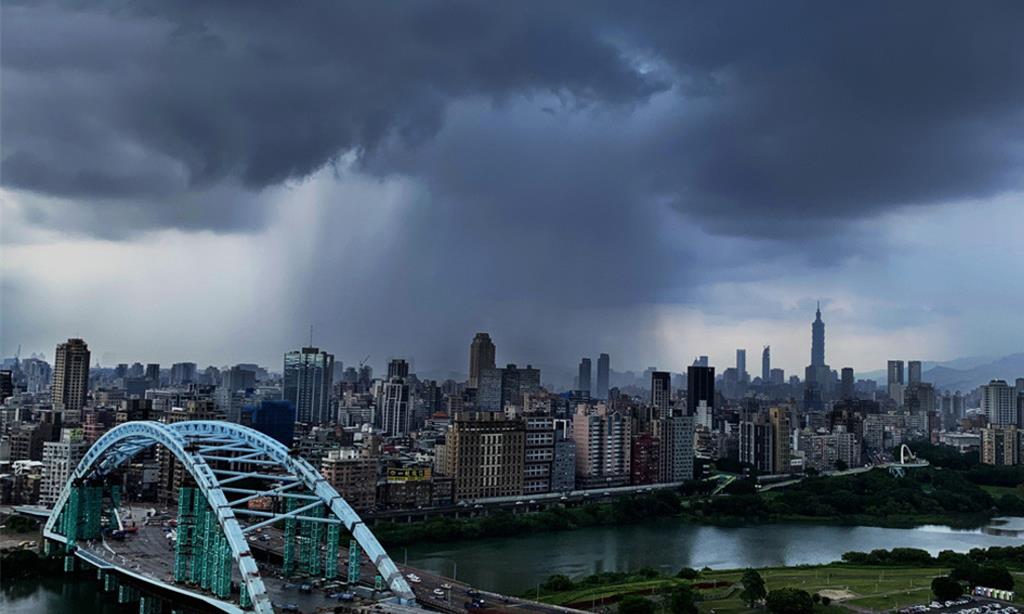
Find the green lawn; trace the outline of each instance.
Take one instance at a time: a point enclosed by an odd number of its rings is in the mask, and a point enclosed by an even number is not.
[[[933,577],[946,574],[947,570],[940,568],[926,568],[859,566],[832,564],[831,565],[782,568],[768,568],[759,570],[769,590],[787,587],[799,588],[812,594],[824,591],[843,591],[853,594],[829,608],[820,608],[824,614],[826,610],[838,612],[843,602],[860,607],[881,610],[930,601],[930,584]],[[584,609],[616,599],[628,594],[654,594],[683,581],[670,578],[657,579],[578,589],[542,596],[541,600],[552,604],[565,605],[573,604]],[[705,599],[700,605],[701,613],[730,614],[743,614],[751,611],[739,598],[739,588],[731,586],[701,591]],[[703,571],[698,582],[721,580],[733,584],[738,583],[744,570]]]
[[[1020,496],[1020,492],[1016,487],[1002,486],[992,486],[982,485],[981,488],[993,497],[997,499],[1005,495]]]

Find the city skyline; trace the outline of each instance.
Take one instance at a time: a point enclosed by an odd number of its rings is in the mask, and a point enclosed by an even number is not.
[[[153,360],[269,361],[317,327],[317,343],[344,357],[411,355],[424,365],[462,365],[466,335],[482,329],[501,339],[509,359],[572,365],[582,354],[608,352],[618,365],[684,365],[701,353],[722,365],[737,347],[773,346],[772,360],[791,373],[806,366],[806,314],[818,299],[828,315],[833,364],[878,370],[898,347],[930,360],[1011,353],[1024,346],[1018,303],[1024,294],[1024,257],[1019,110],[1024,104],[1015,3],[986,13],[955,4],[917,20],[926,5],[815,5],[809,8],[644,5],[623,15],[624,7],[420,7],[416,10],[341,5],[240,22],[224,7],[200,6],[184,13],[163,2],[146,11],[122,11],[99,2],[82,7],[4,4],[0,64],[4,72],[0,257],[0,355],[49,350],[54,340],[78,335],[121,357],[151,356]],[[256,69],[255,48],[282,59],[272,69]],[[880,32],[870,54],[863,48],[863,28]],[[365,37],[384,25],[394,36],[383,42]],[[122,71],[114,59],[130,58],[138,70]],[[221,46],[207,54],[206,35]]]

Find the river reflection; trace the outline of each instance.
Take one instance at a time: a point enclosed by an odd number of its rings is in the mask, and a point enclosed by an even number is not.
[[[445,544],[425,544],[408,548],[407,552],[391,550],[396,560],[406,556],[411,565],[449,576],[456,572],[459,579],[481,587],[501,592],[520,593],[534,587],[553,573],[576,577],[603,571],[627,571],[649,566],[673,573],[682,567],[740,568],[824,563],[838,560],[844,552],[899,547],[921,548],[935,554],[942,550],[967,551],[971,548],[1024,543],[1017,535],[996,535],[981,529],[961,530],[932,525],[909,529],[796,524],[782,524],[732,528],[694,525],[671,521],[661,521],[642,526],[597,527],[573,531]],[[1024,519],[1009,519],[1019,525]]]

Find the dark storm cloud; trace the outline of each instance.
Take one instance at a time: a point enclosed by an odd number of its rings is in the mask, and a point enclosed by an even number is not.
[[[1024,7],[1019,3],[876,2],[680,3],[329,3],[300,5],[162,2],[3,3],[2,179],[5,186],[75,200],[80,206],[136,213],[103,222],[137,227],[250,228],[260,224],[259,204],[233,205],[244,193],[306,176],[350,151],[380,174],[404,172],[443,187],[452,171],[441,164],[410,160],[437,135],[456,101],[482,98],[502,107],[535,96],[549,112],[575,114],[608,107],[633,118],[639,134],[619,134],[601,145],[627,152],[616,166],[596,167],[585,151],[571,152],[560,173],[535,185],[536,199],[551,201],[546,213],[591,219],[590,185],[609,175],[624,187],[615,206],[632,207],[636,199],[659,199],[715,233],[764,237],[829,233],[832,221],[866,216],[888,207],[982,197],[1019,186],[1024,112]],[[499,155],[504,171],[476,189],[495,202],[510,186],[533,180]],[[540,149],[562,136],[557,128],[534,143]],[[224,204],[215,190],[239,191]],[[457,150],[448,157],[453,165],[464,161]]]

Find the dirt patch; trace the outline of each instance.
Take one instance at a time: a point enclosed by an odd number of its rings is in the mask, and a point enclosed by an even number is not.
[[[824,589],[817,592],[823,597],[827,597],[833,601],[841,601],[860,597],[857,594],[845,589]]]

